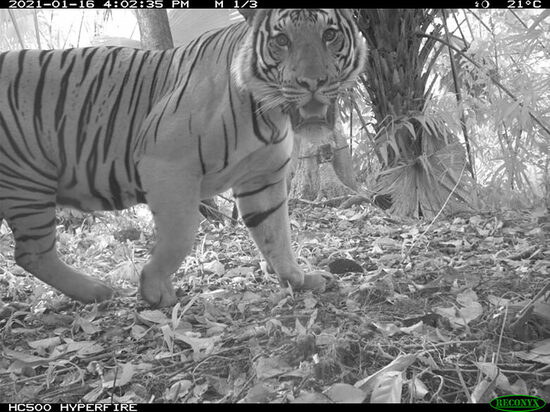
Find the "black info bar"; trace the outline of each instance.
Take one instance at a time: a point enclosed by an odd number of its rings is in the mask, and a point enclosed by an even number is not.
[[[1,411],[14,412],[138,412],[144,410],[139,404],[125,403],[10,403],[2,406]]]
[[[97,8],[114,9],[187,9],[198,8],[231,9],[276,8],[311,8],[311,2],[306,0],[198,0],[7,0],[8,8],[17,9],[37,9],[41,8],[68,9],[93,9]],[[447,0],[443,2],[439,0],[419,0],[414,2],[414,8],[445,8],[449,9],[460,8],[478,9],[503,8],[516,10],[548,7],[550,0]],[[314,5],[318,8],[356,8],[360,4],[355,0],[317,0]],[[365,8],[398,8],[404,4],[401,0],[370,0],[364,2]]]

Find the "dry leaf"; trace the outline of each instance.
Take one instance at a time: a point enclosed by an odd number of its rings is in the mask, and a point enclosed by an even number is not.
[[[158,310],[145,310],[137,313],[137,318],[143,322],[150,326],[154,324],[163,325],[169,323],[170,319],[162,312]]]
[[[496,383],[493,379],[484,378],[477,384],[473,391],[471,395],[471,403],[488,403],[491,399],[495,397],[494,394],[494,388]]]
[[[359,388],[369,394],[377,384],[378,375],[379,376],[387,372],[392,371],[403,372],[416,360],[417,356],[416,354],[411,354],[407,355],[402,355],[398,357],[392,362],[373,374],[368,377],[361,380],[355,383],[355,387]]]
[[[303,390],[299,397],[295,398],[291,403],[331,403],[330,399],[324,395],[320,393],[315,393],[303,392]]]
[[[215,348],[216,343],[220,341],[221,337],[219,335],[211,337],[205,338],[195,337],[192,332],[184,332],[174,331],[174,338],[182,341],[188,344],[192,347],[193,353],[193,358],[196,360],[202,359],[205,356],[213,353]]]
[[[140,325],[134,324],[131,329],[131,334],[132,338],[138,341],[150,330]]]
[[[219,276],[220,276],[224,275],[225,271],[225,266],[220,262],[216,260],[217,261],[213,261],[209,262],[203,264],[203,270],[206,272],[213,273]]]
[[[415,376],[413,380],[411,382],[411,394],[412,392],[414,398],[417,399],[422,399],[426,396],[429,391],[426,385],[422,382],[418,376]]]
[[[176,402],[188,394],[192,386],[193,386],[193,382],[189,380],[180,380],[171,385],[171,386],[165,393],[165,399],[170,402]]]
[[[267,386],[263,383],[259,383],[254,386],[248,390],[246,397],[242,401],[242,403],[264,403],[268,402],[270,397],[272,397],[274,393],[272,389]]]
[[[97,327],[90,321],[81,317],[79,317],[75,322],[75,324],[79,326],[82,330],[82,331],[88,335],[92,335],[99,332],[100,328]]]
[[[435,307],[433,311],[448,319],[456,327],[464,326],[479,317],[483,312],[481,304],[477,301],[478,299],[477,295],[470,289],[469,289],[457,295],[458,308],[454,307]]]
[[[61,339],[57,336],[55,337],[47,338],[34,341],[28,342],[28,345],[34,349],[39,350],[43,352],[48,350],[49,349],[58,345],[61,344]]]
[[[133,364],[129,363],[124,363],[126,364],[118,365],[114,370],[110,370],[109,373],[105,375],[105,380],[103,383],[103,388],[110,389],[116,387],[121,387],[125,385],[130,382],[135,372],[135,368]]]
[[[546,339],[537,343],[530,351],[521,351],[515,352],[515,355],[525,360],[540,362],[546,364],[550,364],[550,339]]]
[[[336,383],[323,393],[334,402],[339,403],[361,403],[366,399],[367,394],[361,390],[351,385],[343,383]]]
[[[377,376],[375,385],[370,398],[370,403],[400,403],[403,383],[403,371],[388,370]]]
[[[282,374],[291,370],[292,369],[284,359],[278,357],[274,357],[268,358],[262,357],[257,359],[254,365],[255,372],[258,380],[262,380],[271,378]]]

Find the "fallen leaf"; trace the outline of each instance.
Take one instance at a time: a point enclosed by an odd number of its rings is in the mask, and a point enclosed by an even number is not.
[[[331,403],[330,399],[324,395],[320,393],[316,393],[304,392],[302,391],[299,397],[295,398],[291,403]]]
[[[406,370],[417,358],[417,354],[409,354],[407,355],[400,355],[392,362],[373,374],[355,383],[354,386],[361,389],[367,393],[370,393],[377,384],[377,380],[380,375],[384,374],[389,371],[393,371],[402,372]]]
[[[143,322],[150,326],[153,324],[163,325],[169,323],[170,319],[162,312],[158,310],[146,310],[137,313],[137,318]]]
[[[190,390],[193,385],[193,382],[189,380],[180,380],[171,385],[171,386],[165,393],[165,400],[172,402],[176,402],[188,394]]]
[[[250,267],[237,267],[229,270],[224,273],[224,277],[228,278],[239,277],[247,278],[249,276],[253,276],[254,272],[254,268]]]
[[[470,289],[469,289],[457,295],[457,302],[460,307],[435,307],[433,311],[448,319],[454,326],[461,327],[466,325],[480,316],[483,312],[481,304],[477,301],[478,299],[477,295]]]
[[[102,394],[104,390],[104,388],[100,385],[92,390],[86,394],[84,396],[82,400],[87,403],[95,403],[97,400]]]
[[[493,397],[494,389],[496,382],[489,378],[484,378],[477,384],[472,392],[471,397],[471,403],[488,403]]]
[[[491,380],[496,380],[496,387],[509,393],[517,394],[512,387],[508,379],[502,372],[498,366],[492,363],[484,362],[475,362],[476,366]]]
[[[515,352],[515,355],[525,360],[541,362],[541,363],[550,364],[550,339],[546,339],[535,344],[533,348],[529,351],[521,351]]]
[[[412,334],[416,333],[418,334],[422,334],[424,328],[424,324],[423,321],[421,321],[417,323],[408,327],[401,327],[400,329],[403,333]]]
[[[247,291],[242,295],[241,302],[252,303],[256,302],[262,299],[260,295],[253,292]]]
[[[316,299],[311,295],[304,297],[303,301],[306,309],[313,309],[318,304],[318,300]]]
[[[422,399],[426,396],[429,391],[426,385],[422,382],[418,376],[415,376],[413,380],[411,382],[411,394],[412,392],[414,398],[417,399]]]
[[[36,356],[28,352],[15,351],[8,348],[3,348],[3,355],[9,359],[14,359],[19,361],[26,365],[35,366],[47,364],[56,358],[48,358]]]
[[[389,322],[386,323],[382,322],[373,322],[372,325],[376,327],[384,336],[392,336],[397,333],[401,332],[400,328],[398,327],[393,323]]]
[[[386,371],[377,376],[375,385],[370,398],[370,403],[400,403],[403,384],[403,372],[399,371],[392,370]]]
[[[42,351],[46,351],[51,348],[60,344],[61,343],[61,339],[57,336],[55,337],[47,338],[34,341],[28,342],[28,345],[34,349]]]
[[[254,386],[248,390],[246,397],[242,401],[242,403],[265,403],[269,401],[270,397],[273,397],[274,391],[263,383],[259,383]]]
[[[258,380],[262,380],[271,378],[282,374],[291,370],[292,369],[285,360],[276,356],[269,358],[262,357],[257,359],[254,365],[255,372]]]
[[[361,403],[366,399],[367,394],[361,390],[351,385],[343,383],[337,383],[333,385],[327,390],[323,393],[334,402],[339,403]]]
[[[220,262],[216,260],[217,261],[208,262],[203,264],[203,270],[206,272],[213,273],[219,276],[220,276],[224,275],[225,271],[225,266]]]
[[[92,335],[99,332],[101,330],[93,324],[90,320],[80,317],[75,321],[75,324],[79,326],[82,330],[82,331],[88,335]]]
[[[190,345],[193,351],[193,358],[196,360],[200,360],[205,356],[213,353],[216,343],[220,341],[221,337],[219,335],[206,338],[202,338],[193,336],[192,332],[184,332],[174,331],[174,338],[178,340],[182,341]]]
[[[130,382],[135,372],[135,366],[131,363],[126,363],[118,366],[114,369],[109,371],[109,373],[105,375],[105,380],[103,383],[103,388],[110,389],[116,387],[121,387],[125,385]]]
[[[67,343],[65,348],[65,352],[69,353],[76,352],[78,356],[83,357],[100,352],[104,350],[102,346],[96,342],[90,341],[80,341],[76,342],[69,339],[65,339]]]
[[[138,341],[150,330],[140,325],[134,324],[131,329],[131,334],[132,338]]]

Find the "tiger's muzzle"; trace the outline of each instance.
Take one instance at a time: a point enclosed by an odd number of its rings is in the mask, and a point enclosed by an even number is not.
[[[295,106],[291,107],[289,112],[292,126],[295,132],[299,132],[305,129],[327,128],[327,129],[332,130],[334,126],[334,100],[328,103],[324,103],[313,97],[307,103],[299,107]]]

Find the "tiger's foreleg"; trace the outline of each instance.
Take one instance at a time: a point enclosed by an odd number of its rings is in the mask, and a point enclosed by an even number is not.
[[[172,159],[166,159],[153,155],[143,157],[138,166],[143,187],[146,192],[146,199],[154,218],[157,234],[156,244],[150,259],[142,270],[140,290],[143,298],[153,306],[168,306],[176,303],[176,298],[170,277],[178,268],[192,247],[199,222],[198,210],[200,194],[200,176],[195,176],[185,166],[182,158]]]
[[[12,196],[7,192],[8,198],[4,212],[5,217],[13,231],[16,244],[15,249],[15,257],[16,263],[35,276],[70,297],[85,303],[107,300],[113,295],[113,290],[100,280],[88,276],[73,269],[61,261],[57,255],[56,248],[55,192],[47,195],[42,188],[36,187],[34,191],[26,192],[19,188]]]
[[[290,226],[288,215],[287,194],[285,178],[276,183],[259,184],[255,182],[246,183],[233,188],[241,216],[263,256],[278,275],[281,284],[284,288],[289,284],[295,289],[315,289],[324,290],[326,280],[319,274],[305,274],[299,266],[291,249]]]

